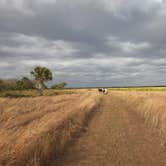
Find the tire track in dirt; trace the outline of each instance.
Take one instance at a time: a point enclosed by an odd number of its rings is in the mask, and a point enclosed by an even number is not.
[[[91,122],[87,130],[74,144],[67,148],[63,154],[60,155],[56,161],[55,165],[60,166],[118,166],[166,166],[166,150],[160,143],[160,138],[157,133],[157,131],[153,131],[148,128],[144,123],[143,119],[139,116],[138,116],[134,110],[134,106],[128,106],[125,101],[115,95],[109,95],[104,97],[102,105]]]

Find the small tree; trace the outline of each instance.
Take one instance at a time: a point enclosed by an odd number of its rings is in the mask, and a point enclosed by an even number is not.
[[[33,77],[35,78],[36,82],[36,86],[38,90],[40,95],[43,95],[43,91],[46,86],[45,86],[44,82],[46,82],[52,80],[53,76],[52,78],[52,73],[48,68],[44,67],[42,67],[38,66],[34,68],[33,71],[30,72]]]
[[[51,87],[53,89],[61,89],[65,88],[66,85],[67,87],[67,83],[65,82],[61,82],[63,83],[56,84]]]

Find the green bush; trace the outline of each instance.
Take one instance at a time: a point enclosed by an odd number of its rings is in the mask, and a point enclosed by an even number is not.
[[[13,90],[23,90],[30,89],[34,89],[34,85],[33,81],[29,80],[29,79],[25,77],[20,80],[11,79],[9,80],[2,80],[1,78],[0,83],[0,91]]]
[[[33,89],[34,87],[34,83],[30,80],[28,78],[24,77],[23,79],[17,81],[16,84],[17,84],[16,89],[19,90]]]
[[[63,82],[62,83],[56,84],[51,87],[53,89],[61,89],[65,88],[66,85],[67,87],[67,83]]]

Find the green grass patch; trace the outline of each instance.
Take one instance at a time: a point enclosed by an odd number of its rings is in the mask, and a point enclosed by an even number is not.
[[[114,90],[117,91],[166,91],[166,87],[129,87],[125,88],[109,88],[109,90],[114,91]]]

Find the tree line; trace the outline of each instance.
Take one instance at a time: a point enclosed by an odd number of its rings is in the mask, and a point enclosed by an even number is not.
[[[7,90],[22,90],[33,89],[37,89],[41,95],[43,94],[43,90],[49,88],[46,86],[46,82],[51,81],[53,79],[53,75],[50,69],[49,69],[45,67],[37,66],[31,71],[30,72],[34,79],[32,80],[26,77],[22,77],[24,78],[18,80],[16,79],[10,79],[8,80],[0,79],[0,91]],[[65,88],[66,85],[67,87],[67,83],[63,82],[61,83],[56,84],[50,87],[53,89],[60,89]]]

